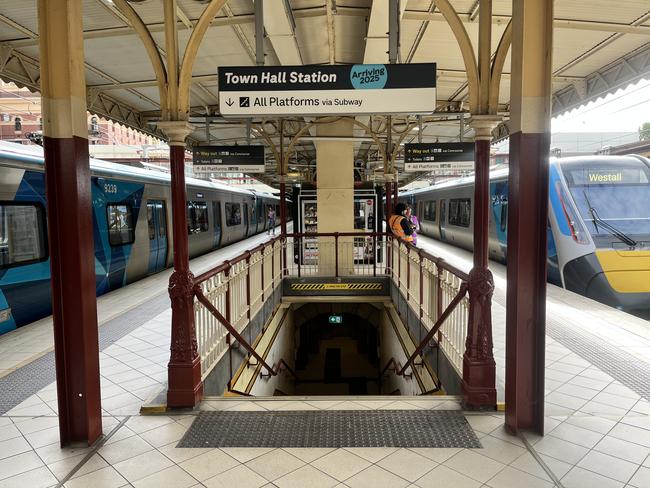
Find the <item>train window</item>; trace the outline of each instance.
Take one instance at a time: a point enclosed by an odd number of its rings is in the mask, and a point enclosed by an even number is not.
[[[188,235],[195,234],[208,231],[209,226],[207,202],[199,202],[189,201],[187,204],[187,215]]]
[[[109,235],[109,242],[111,246],[119,246],[133,243],[135,239],[132,211],[131,206],[126,204],[107,204],[107,219]]]
[[[147,203],[147,216],[148,224],[149,240],[154,240],[156,237],[156,232],[154,218],[155,203]]]
[[[469,227],[471,215],[471,204],[470,199],[450,199],[449,204],[449,215],[448,220],[449,224],[464,227]]]
[[[428,201],[424,202],[423,206],[424,208],[424,220],[433,221],[437,220],[436,219],[436,202],[435,200],[433,201]]]
[[[16,204],[12,202],[0,203],[0,268],[40,261],[47,258],[47,249],[45,215],[43,207],[37,204]]]
[[[236,226],[241,224],[241,204],[237,203],[225,203],[226,225],[229,226]]]
[[[166,210],[165,203],[163,202],[156,205],[157,214],[158,228],[159,237],[166,237],[167,233]]]

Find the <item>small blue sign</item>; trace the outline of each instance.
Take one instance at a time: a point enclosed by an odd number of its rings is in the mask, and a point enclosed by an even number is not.
[[[384,88],[388,80],[388,71],[385,65],[381,64],[361,64],[359,65],[353,65],[350,72],[351,83],[355,89],[380,89]]]

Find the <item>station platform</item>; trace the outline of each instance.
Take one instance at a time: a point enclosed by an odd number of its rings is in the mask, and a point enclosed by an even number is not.
[[[445,396],[423,397],[338,397],[206,398],[197,410],[146,416],[139,415],[141,405],[164,386],[169,355],[170,308],[166,290],[169,270],[99,298],[100,356],[104,437],[92,448],[60,448],[50,326],[45,320],[0,337],[1,354],[15,354],[4,362],[0,386],[0,487],[122,487],[227,487],[440,487],[635,487],[650,487],[650,332],[647,322],[550,285],[547,298],[546,403],[546,436],[507,434],[501,412],[462,412],[458,397]],[[201,412],[220,411],[245,412],[366,411],[456,411],[464,416],[482,448],[407,448],[361,447],[334,449],[327,447],[284,448],[248,447],[176,447]],[[499,402],[503,400],[505,341],[505,266],[490,262],[496,286],[493,304],[494,350],[497,365]],[[192,261],[192,270],[199,272],[261,243],[267,236],[259,235]],[[420,236],[418,245],[466,271],[471,265],[471,253]]]

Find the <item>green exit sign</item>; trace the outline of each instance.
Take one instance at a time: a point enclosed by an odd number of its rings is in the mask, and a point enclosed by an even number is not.
[[[340,315],[330,315],[329,318],[329,323],[332,324],[342,324],[343,320],[343,317]]]

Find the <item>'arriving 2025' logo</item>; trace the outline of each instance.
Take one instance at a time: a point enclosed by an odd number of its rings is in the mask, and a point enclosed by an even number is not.
[[[385,65],[381,64],[376,64],[372,65],[353,65],[351,69],[350,76],[352,84],[355,89],[381,89],[385,87],[388,79],[387,69]]]

